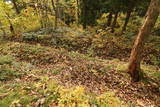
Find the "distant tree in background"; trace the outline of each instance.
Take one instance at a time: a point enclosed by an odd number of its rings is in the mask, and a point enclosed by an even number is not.
[[[12,2],[16,11],[17,14],[21,13],[20,12],[19,8],[18,8],[16,0],[12,0]]]
[[[82,24],[84,29],[85,28],[88,26],[92,26],[96,24],[96,20],[100,12],[100,1],[98,0],[93,0],[95,1],[91,0],[80,0],[80,8],[81,12],[80,17],[80,24]]]
[[[124,3],[127,3],[125,5],[127,6],[124,6],[128,8],[126,8],[127,12],[126,10],[126,15],[125,22],[122,28],[122,32],[126,31],[126,28],[132,13],[136,5],[137,1],[138,0],[127,0],[129,1]]]

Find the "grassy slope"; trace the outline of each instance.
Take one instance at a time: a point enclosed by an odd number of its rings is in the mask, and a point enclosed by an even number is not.
[[[88,57],[82,54],[75,52],[69,52],[61,48],[57,49],[45,46],[41,46],[40,44],[33,44],[31,45],[26,43],[12,42],[1,42],[0,47],[0,60],[0,80],[1,78],[0,84],[2,84],[0,87],[0,105],[5,107],[8,105],[26,105],[35,106],[42,105],[46,106],[50,105],[55,106],[69,106],[74,107],[74,104],[84,107],[98,105],[101,107],[111,106],[109,107],[119,107],[119,105],[125,106],[121,101],[125,101],[126,105],[135,105],[148,106],[149,104],[154,105],[158,105],[160,97],[159,92],[159,86],[155,83],[159,82],[157,74],[159,70],[152,66],[148,66],[144,65],[144,69],[149,78],[145,80],[139,83],[131,84],[128,75],[124,72],[127,67],[127,63],[120,61],[116,59],[112,60],[103,60],[96,58]],[[156,82],[149,79],[153,77]]]

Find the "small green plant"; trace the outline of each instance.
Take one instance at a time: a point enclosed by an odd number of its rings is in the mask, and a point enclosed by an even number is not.
[[[22,73],[20,73],[11,69],[2,69],[4,70],[0,70],[0,81],[12,80],[13,78],[17,78],[21,76],[22,75],[24,74]]]
[[[11,64],[13,60],[14,59],[10,56],[6,55],[7,56],[0,56],[0,65],[9,64]]]
[[[160,72],[157,72],[153,74],[154,77],[160,80]]]
[[[24,86],[25,88],[24,84],[18,83],[12,83],[14,84],[9,84],[5,85],[2,87],[0,87],[0,95],[1,94],[6,94],[0,101],[0,106],[3,107],[10,107],[8,106],[14,107],[19,105],[23,106],[21,105],[27,106],[29,105],[29,101],[30,102],[35,98],[34,96],[30,96],[29,97],[28,92],[27,90],[23,90],[25,89]],[[10,89],[3,91],[1,91],[1,89],[7,89],[4,87],[8,87]]]
[[[24,33],[23,36],[23,40],[29,41],[33,41],[37,40],[37,34],[33,33]]]
[[[80,87],[77,87],[69,89],[64,89],[64,88],[60,90],[60,97],[58,102],[58,106],[61,107],[90,107],[89,105],[89,101],[88,97],[85,93],[84,88]]]
[[[116,71],[122,72],[126,71],[128,67],[127,64],[117,64]]]
[[[151,62],[155,65],[160,65],[160,59],[159,59],[155,56],[154,55],[150,55]]]
[[[122,107],[120,106],[126,107],[116,96],[115,98],[115,94],[111,92],[107,92],[101,95],[96,98],[98,107]]]
[[[55,69],[56,70],[51,70],[51,72],[53,75],[57,75],[61,72],[59,70]]]

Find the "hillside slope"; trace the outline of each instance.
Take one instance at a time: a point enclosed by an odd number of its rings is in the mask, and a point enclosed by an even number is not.
[[[9,105],[24,106],[49,106],[53,107],[56,106],[65,107],[63,106],[73,107],[77,105],[80,107],[107,107],[105,106],[114,107],[119,107],[119,105],[126,106],[133,106],[135,105],[144,107],[153,105],[154,106],[160,106],[160,100],[159,77],[156,75],[159,71],[159,69],[153,66],[143,65],[144,71],[146,74],[146,78],[142,81],[138,83],[130,83],[130,79],[127,73],[125,72],[128,64],[117,59],[108,60],[104,60],[94,57],[89,57],[84,55],[77,52],[70,52],[62,48],[56,48],[45,46],[41,46],[41,44],[30,44],[17,42],[13,42],[1,41],[0,46],[0,84],[2,84],[0,87],[0,106],[5,107]]]

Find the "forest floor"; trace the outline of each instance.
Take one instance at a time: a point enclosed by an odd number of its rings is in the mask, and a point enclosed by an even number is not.
[[[159,78],[156,74],[160,69],[150,65],[143,65],[142,67],[145,74],[145,78],[140,82],[136,83],[131,83],[129,75],[126,72],[127,67],[127,63],[116,59],[109,60],[101,59],[97,57],[89,57],[83,54],[73,51],[69,51],[62,48],[56,48],[49,46],[43,46],[39,43],[35,44],[1,41],[0,46],[0,107],[6,107],[10,105],[15,106],[30,106],[45,107],[49,106],[53,107],[57,106],[64,107],[68,106],[71,107],[78,105],[81,107],[114,107],[125,106],[156,107],[160,106],[160,91]],[[104,96],[104,93],[108,93],[106,96]]]

